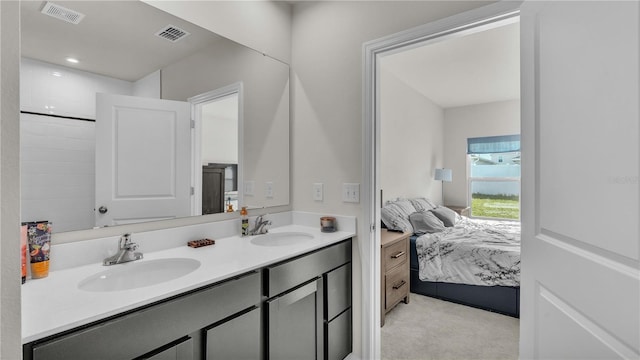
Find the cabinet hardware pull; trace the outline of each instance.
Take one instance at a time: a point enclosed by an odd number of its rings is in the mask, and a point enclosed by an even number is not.
[[[393,285],[393,289],[396,290],[405,285],[406,283],[406,281],[405,280],[401,280],[399,284]]]
[[[399,252],[392,255],[391,254],[391,258],[396,259],[404,255],[405,253],[405,251],[399,251]]]

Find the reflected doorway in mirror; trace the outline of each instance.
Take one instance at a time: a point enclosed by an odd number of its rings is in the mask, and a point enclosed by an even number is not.
[[[192,105],[193,127],[193,170],[194,188],[192,200],[192,207],[194,215],[202,215],[222,213],[229,209],[229,205],[234,209],[238,209],[238,205],[242,203],[242,193],[238,188],[238,183],[242,177],[242,146],[243,113],[242,109],[243,99],[243,86],[241,81],[233,84],[189,98]],[[225,210],[225,201],[227,205]]]

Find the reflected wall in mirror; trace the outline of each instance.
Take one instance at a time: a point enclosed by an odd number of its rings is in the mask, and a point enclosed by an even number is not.
[[[289,66],[138,1],[63,1],[55,3],[86,15],[77,25],[41,14],[45,1],[23,1],[21,5],[21,181],[22,221],[51,220],[56,232],[88,229],[98,226],[129,223],[125,220],[102,223],[96,222],[101,207],[96,198],[96,175],[103,167],[96,168],[96,138],[103,135],[96,125],[96,93],[113,94],[187,102],[192,112],[197,108],[195,101],[204,94],[223,89],[233,84],[242,84],[236,102],[240,120],[219,122],[226,114],[216,114],[217,120],[209,120],[206,114],[198,122],[188,139],[175,139],[176,145],[184,146],[186,141],[190,149],[188,190],[191,194],[188,216],[238,209],[238,206],[263,207],[288,205],[289,198]],[[111,187],[113,196],[128,185],[118,179],[131,180],[124,169],[154,168],[155,164],[166,164],[174,161],[160,156],[173,153],[166,147],[157,147],[145,159],[139,154],[152,147],[144,145],[160,134],[155,129],[161,124],[140,122],[135,134],[122,134],[132,142],[128,154],[135,152],[139,166],[123,167]],[[204,199],[212,196],[208,180],[203,182],[204,174],[217,173],[224,185],[216,187],[221,194],[215,195],[216,208],[205,209]],[[175,189],[164,194],[169,186],[156,177],[147,177],[148,189],[162,189],[161,193],[168,198],[185,189]],[[156,36],[167,24],[188,34],[175,42]],[[146,208],[135,215],[138,221],[168,219],[186,215],[154,214]],[[65,60],[70,56],[80,61],[73,65]],[[104,207],[117,219],[116,209]],[[136,197],[133,193],[121,192],[129,197]],[[117,26],[113,26],[113,19],[118,19]],[[137,128],[128,122],[128,128]]]

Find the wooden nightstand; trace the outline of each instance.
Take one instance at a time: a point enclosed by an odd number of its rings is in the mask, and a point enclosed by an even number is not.
[[[401,301],[409,304],[410,285],[409,258],[409,241],[410,233],[393,232],[386,229],[381,229],[381,236],[381,326],[384,325],[386,313]]]
[[[452,210],[461,215],[466,216],[470,216],[470,207],[466,206],[448,205],[446,205],[444,206]]]

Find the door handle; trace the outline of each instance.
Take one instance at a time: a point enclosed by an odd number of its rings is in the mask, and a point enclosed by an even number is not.
[[[100,206],[98,210],[98,211],[100,214],[104,214],[108,212],[108,208],[104,206]]]

